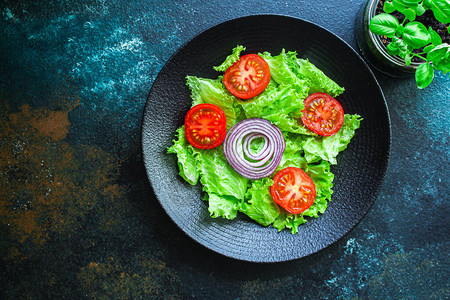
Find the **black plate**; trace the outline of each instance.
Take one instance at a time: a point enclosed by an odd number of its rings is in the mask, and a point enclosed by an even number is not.
[[[309,22],[291,17],[271,15],[257,15],[230,20],[206,30],[182,46],[168,61],[156,79],[148,97],[143,119],[142,136],[143,157],[148,176],[156,196],[162,206],[175,223],[191,238],[210,249],[227,256],[242,260],[258,262],[277,262],[301,258],[325,248],[349,232],[367,213],[377,197],[387,168],[390,150],[390,125],[388,111],[382,91],[369,68],[355,51],[341,39],[323,28]],[[358,113],[364,118],[348,148],[338,155],[338,165],[331,167],[335,176],[332,200],[324,214],[299,227],[299,233],[294,235],[287,230],[279,232],[274,228],[261,226],[241,213],[235,220],[214,219],[209,216],[206,203],[201,200],[201,187],[188,185],[179,175],[175,155],[166,155],[166,150],[172,143],[176,129],[183,124],[185,115],[191,106],[190,92],[185,83],[186,74],[216,79],[219,74],[211,68],[220,64],[238,43],[248,48],[244,54],[268,51],[275,55],[284,49],[297,52],[300,57],[307,58],[347,90],[339,98],[346,113]]]

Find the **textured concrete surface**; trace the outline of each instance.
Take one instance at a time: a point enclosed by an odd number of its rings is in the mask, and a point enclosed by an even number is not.
[[[333,299],[338,298],[375,298],[442,299],[450,297],[448,280],[449,218],[449,119],[450,79],[439,73],[426,90],[417,90],[413,79],[394,79],[375,72],[386,96],[391,116],[393,140],[391,159],[384,186],[372,210],[351,233],[332,246],[312,256],[292,262],[264,265],[235,261],[211,252],[188,238],[172,223],[154,198],[141,160],[140,139],[141,118],[147,95],[159,71],[173,52],[196,34],[222,21],[251,14],[268,13],[295,16],[317,23],[335,33],[355,48],[354,19],[363,0],[337,1],[256,1],[251,5],[246,1],[109,1],[105,0],[8,1],[0,3],[0,220],[0,298],[137,298],[141,297],[254,299],[284,297]]]

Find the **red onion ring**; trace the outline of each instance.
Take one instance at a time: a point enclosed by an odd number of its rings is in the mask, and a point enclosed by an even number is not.
[[[228,131],[223,146],[224,154],[227,160],[234,170],[243,176],[250,179],[259,179],[270,176],[274,172],[278,166],[285,148],[285,141],[282,133],[280,129],[269,121],[261,118],[250,118],[236,124]],[[252,151],[250,146],[252,141],[258,138],[264,138],[264,146],[255,153]]]

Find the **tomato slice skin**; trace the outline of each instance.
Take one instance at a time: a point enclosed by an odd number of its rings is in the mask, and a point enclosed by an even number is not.
[[[235,96],[244,100],[252,98],[264,91],[270,81],[271,75],[268,63],[260,56],[256,54],[248,54],[243,56],[236,62],[226,70],[223,80],[225,87]]]
[[[302,111],[303,114],[301,118],[304,125],[315,133],[324,136],[331,136],[338,132],[342,126],[344,121],[344,111],[339,102],[328,94],[324,93],[313,93],[304,100],[304,108]]]
[[[188,142],[193,146],[200,149],[210,149],[219,146],[224,140],[226,136],[226,118],[225,114],[221,108],[213,104],[204,103],[196,105],[189,110],[185,117],[185,132]]]
[[[302,169],[295,167],[288,167],[283,169],[276,174],[274,178],[274,183],[270,188],[272,197],[276,203],[292,214],[301,214],[313,204],[316,196],[316,188],[313,181]]]

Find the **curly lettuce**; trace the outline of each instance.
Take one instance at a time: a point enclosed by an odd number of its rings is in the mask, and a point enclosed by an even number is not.
[[[190,145],[185,136],[184,125],[177,129],[175,137],[173,141],[173,145],[167,149],[167,153],[177,155],[177,162],[180,176],[191,185],[196,185],[199,179],[200,173],[196,165],[196,160],[194,156],[194,148]]]
[[[234,125],[241,112],[240,108],[235,101],[237,98],[227,91],[229,90],[224,89],[221,78],[215,79],[209,79],[192,76],[186,76],[186,83],[191,91],[192,106],[194,106],[203,103],[207,103],[216,105],[224,111],[227,121],[227,129]]]
[[[215,79],[200,78],[195,76],[186,76],[186,83],[191,92],[192,106],[202,103],[212,103],[223,109],[227,119],[227,129],[245,118],[264,118],[281,128],[286,142],[286,147],[276,172],[284,168],[293,166],[301,168],[309,175],[316,185],[316,197],[312,206],[301,214],[290,214],[273,201],[270,192],[270,187],[273,183],[272,176],[257,180],[250,180],[237,173],[228,163],[223,153],[222,147],[207,150],[194,148],[186,140],[183,126],[177,130],[173,143],[168,149],[168,153],[176,155],[180,176],[191,185],[201,184],[204,195],[203,200],[207,202],[210,215],[214,218],[234,219],[238,213],[242,213],[263,226],[272,226],[279,231],[287,228],[294,234],[298,232],[298,227],[312,218],[316,218],[325,212],[329,201],[331,200],[334,176],[330,169],[331,165],[337,163],[336,156],[346,148],[359,126],[362,119],[359,115],[346,114],[343,126],[338,133],[329,137],[318,136],[304,126],[301,120],[304,98],[315,92],[324,92],[336,97],[344,92],[344,88],[340,86],[323,72],[307,60],[298,58],[296,52],[287,52],[283,49],[279,55],[273,56],[269,52],[259,53],[268,63],[271,73],[271,80],[264,92],[250,100],[243,101],[235,97],[224,87],[221,76]],[[221,65],[213,68],[218,71],[224,71],[239,59],[241,53],[246,48],[242,46],[237,46]],[[259,141],[252,145],[255,149],[261,146]]]
[[[303,141],[302,145],[307,161],[312,163],[317,161],[324,160],[328,161],[332,164],[337,164],[336,158],[339,153],[345,149],[346,149],[351,139],[354,135],[357,128],[359,128],[362,118],[356,114],[354,115],[344,114],[344,122],[340,130],[334,135],[327,137],[308,137]]]
[[[237,45],[232,51],[232,54],[229,55],[222,64],[218,66],[214,66],[213,69],[220,72],[224,72],[232,65],[239,60],[241,52],[244,51],[245,51],[246,48],[241,45]]]

